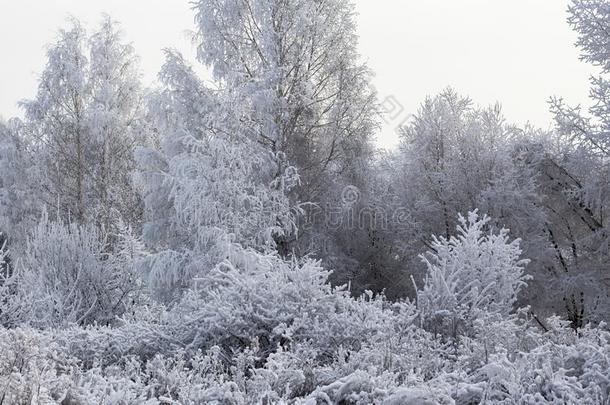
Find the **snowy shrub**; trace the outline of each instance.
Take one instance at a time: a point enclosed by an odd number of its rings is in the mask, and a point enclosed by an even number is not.
[[[116,317],[124,313],[138,286],[133,268],[133,261],[138,252],[130,251],[133,247],[124,235],[118,237],[117,252],[109,251],[106,236],[93,227],[74,224],[63,224],[49,221],[45,215],[36,228],[32,230],[22,257],[20,257],[15,269],[14,296],[22,313],[18,322],[40,328],[53,327],[64,327],[71,324],[85,325],[96,323],[108,324],[114,322]]]
[[[530,351],[547,340],[540,333],[540,327],[531,319],[527,309],[523,309],[505,318],[495,315],[489,315],[475,320],[472,324],[471,337],[461,336],[460,346],[451,351],[457,361],[454,368],[468,372],[472,372],[487,364],[492,356],[498,353],[506,353],[513,356]]]
[[[58,347],[48,337],[32,330],[26,329],[8,330],[0,328],[0,379],[0,403],[14,404],[27,403],[57,403],[70,384],[70,372],[77,367],[75,362],[62,354]]]
[[[384,327],[362,340],[360,349],[340,347],[330,363],[323,357],[311,356],[319,342],[294,339],[278,346],[273,353],[265,353],[264,337],[250,339],[250,344],[213,345],[203,350],[191,350],[180,344],[169,350],[158,343],[150,356],[140,357],[134,352],[112,357],[100,347],[137,347],[137,339],[152,342],[153,333],[146,337],[146,328],[127,325],[117,328],[81,328],[44,332],[26,329],[0,330],[0,386],[8,403],[30,402],[87,404],[92,403],[127,404],[208,403],[231,404],[267,403],[324,404],[443,404],[498,403],[607,403],[610,391],[607,375],[610,370],[610,333],[587,326],[578,335],[563,321],[547,319],[548,333],[529,327],[525,316],[519,321],[511,319],[484,326],[479,324],[476,340],[463,339],[456,360],[446,359],[443,350],[453,350],[413,323],[414,316],[404,319],[405,312],[395,309],[386,313],[397,327],[389,330]],[[79,339],[89,340],[90,355],[100,357],[92,362],[83,362],[80,358],[84,353],[73,350]],[[161,324],[148,325],[160,340],[170,340]],[[353,300],[358,306],[370,307],[370,302]],[[481,346],[490,348],[482,357]]]
[[[263,357],[283,346],[287,347],[298,342],[311,342],[311,356],[333,358],[339,348],[359,348],[362,342],[382,329],[392,327],[393,313],[384,309],[384,301],[380,299],[352,300],[346,291],[332,288],[327,282],[328,274],[314,261],[286,261],[275,255],[265,255],[236,247],[229,259],[219,265],[208,275],[197,280],[197,287],[185,295],[182,301],[171,310],[171,320],[175,323],[176,339],[193,349],[219,344],[242,348],[249,345],[253,339],[257,339]]]
[[[417,296],[423,324],[431,331],[454,337],[463,334],[469,334],[472,328],[472,322],[479,318],[494,315],[505,317],[511,313],[520,289],[526,285],[522,267],[528,262],[520,259],[521,252],[518,239],[509,243],[508,230],[502,229],[496,234],[484,229],[489,220],[486,216],[481,219],[475,210],[466,217],[459,216],[458,236],[449,238],[433,238],[432,251],[422,257],[428,268],[428,272],[423,288]]]
[[[228,380],[218,356],[218,351],[213,349],[207,353],[198,353],[187,360],[180,354],[170,357],[158,355],[145,363],[128,356],[108,367],[92,366],[84,369],[76,360],[65,355],[65,347],[53,335],[26,329],[11,330],[0,330],[0,349],[3,355],[0,359],[0,403],[80,404],[103,403],[116,405],[181,403],[188,404],[210,403],[217,399],[221,403],[247,403],[236,385]]]
[[[610,392],[609,382],[607,378],[609,370],[609,337],[607,332],[593,329],[585,329],[580,337],[564,325],[561,331],[557,331],[558,335],[571,334],[571,341],[562,343],[553,342],[555,336],[547,336],[548,339],[530,351],[511,353],[506,350],[501,350],[490,356],[488,362],[472,372],[470,379],[471,392],[476,392],[478,386],[478,393],[475,397],[475,401],[487,401],[495,403],[525,403],[529,404],[546,403],[586,403],[596,404],[607,403]]]

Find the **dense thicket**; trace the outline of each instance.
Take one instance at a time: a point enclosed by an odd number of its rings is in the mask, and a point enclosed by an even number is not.
[[[593,106],[587,115],[554,97],[550,105],[558,123],[552,132],[507,124],[498,105],[482,108],[450,88],[425,100],[416,115],[400,129],[401,142],[396,151],[376,151],[373,142],[380,116],[370,71],[359,57],[353,4],[348,0],[194,0],[198,45],[196,62],[168,49],[156,88],[143,88],[134,49],[123,40],[119,25],[106,16],[93,34],[75,20],[51,43],[36,97],[23,103],[25,118],[0,123],[0,403],[215,404],[277,403],[338,404],[607,403],[610,399],[610,335],[606,326],[610,311],[608,202],[610,198],[608,117],[610,4],[603,0],[573,0],[568,21],[577,32],[583,60],[601,67],[602,77],[592,79]],[[212,71],[212,84],[199,77],[192,62]]]

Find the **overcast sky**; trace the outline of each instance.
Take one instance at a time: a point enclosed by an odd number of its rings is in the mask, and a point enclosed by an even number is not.
[[[424,98],[450,85],[482,106],[500,101],[509,121],[520,124],[528,121],[544,129],[552,125],[547,103],[551,95],[561,95],[571,104],[588,104],[588,77],[596,71],[578,60],[578,51],[573,45],[577,37],[566,23],[567,0],[357,0],[361,55],[376,73],[375,83],[380,97],[395,118],[385,126],[378,138],[380,145],[390,147],[396,144],[397,138],[393,128],[415,111]],[[193,28],[193,14],[187,0],[0,0],[0,115],[6,118],[21,114],[16,104],[20,99],[33,97],[36,90],[36,79],[44,64],[44,46],[55,38],[57,28],[65,24],[66,16],[73,15],[90,25],[98,22],[102,13],[107,12],[122,23],[127,39],[133,42],[142,62],[142,69],[146,83],[152,83],[162,63],[162,47],[176,47],[188,55],[194,55],[185,32]]]

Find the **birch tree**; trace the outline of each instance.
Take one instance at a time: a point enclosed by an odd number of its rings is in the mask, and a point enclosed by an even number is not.
[[[301,201],[319,201],[337,176],[351,177],[358,171],[363,159],[370,157],[372,133],[376,125],[376,97],[370,83],[371,71],[358,59],[354,5],[347,0],[316,1],[292,0],[200,0],[195,2],[200,39],[198,50],[199,60],[212,69],[214,76],[233,104],[242,104],[240,120],[248,122],[248,136],[272,151],[285,153],[289,161],[298,168],[301,178],[300,195]]]
[[[96,223],[99,227],[110,228],[120,220],[136,225],[140,214],[140,202],[130,176],[134,167],[133,148],[144,139],[143,128],[142,92],[139,82],[137,58],[131,45],[123,43],[119,25],[107,17],[96,32],[90,36],[78,21],[72,21],[70,28],[60,31],[57,42],[51,45],[47,54],[48,60],[40,79],[37,96],[32,100],[23,102],[26,118],[26,134],[33,158],[39,164],[38,196],[51,216],[79,223]]]

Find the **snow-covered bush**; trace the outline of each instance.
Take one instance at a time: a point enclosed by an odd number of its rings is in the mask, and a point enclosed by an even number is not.
[[[38,226],[32,230],[23,254],[17,260],[12,281],[13,287],[11,301],[15,301],[20,313],[15,322],[41,328],[54,327],[64,327],[71,324],[85,325],[96,323],[108,324],[114,322],[116,317],[125,312],[138,287],[133,262],[138,253],[132,250],[133,246],[123,236],[119,237],[118,251],[114,252],[109,250],[106,236],[93,227],[74,224],[65,224],[49,221],[45,215]]]
[[[66,391],[70,384],[70,373],[77,368],[76,362],[64,355],[61,350],[48,336],[29,329],[22,329],[8,330],[0,328],[0,380],[0,403],[14,404],[29,403],[38,403],[45,404],[58,403],[62,398],[62,392]]]
[[[448,336],[455,337],[462,334],[468,335],[472,329],[472,323],[479,318],[494,315],[506,318],[511,312],[521,288],[525,286],[526,277],[523,272],[523,268],[527,261],[520,259],[521,252],[518,239],[509,243],[508,230],[503,229],[496,233],[484,229],[490,219],[485,216],[481,218],[475,211],[468,214],[468,218],[459,217],[458,236],[447,239],[443,237],[433,238],[432,251],[422,257],[427,266],[428,271],[423,288],[417,295],[417,302],[421,312],[422,323],[428,330]]]
[[[550,319],[549,323],[550,331],[543,335],[539,335],[539,344],[527,351],[512,352],[505,349],[489,355],[489,360],[469,373],[467,382],[462,383],[462,393],[470,392],[469,399],[474,402],[488,401],[494,403],[577,403],[598,404],[607,403],[610,393],[610,386],[607,378],[610,366],[610,342],[608,332],[592,328],[584,328],[580,334],[574,333],[566,323]],[[459,396],[455,399],[461,403]]]
[[[393,329],[394,315],[383,298],[353,300],[345,290],[332,288],[327,282],[329,273],[321,268],[317,262],[309,260],[299,261],[282,259],[276,255],[266,255],[236,247],[230,258],[219,265],[206,276],[196,280],[197,287],[185,295],[181,302],[170,311],[172,336],[192,350],[218,345],[227,348],[243,348],[249,346],[255,338],[261,350],[259,354],[264,358],[282,347],[287,348],[307,342],[307,347],[301,345],[300,350],[309,350],[308,357],[320,361],[333,361],[340,349],[358,350],[366,340],[386,329]]]
[[[427,404],[514,403],[606,403],[610,392],[607,376],[610,371],[610,333],[586,326],[578,335],[563,321],[545,319],[545,333],[530,322],[525,314],[485,324],[475,322],[475,337],[462,339],[455,357],[450,359],[444,354],[453,348],[417,326],[414,307],[404,304],[382,306],[383,300],[371,299],[355,300],[347,296],[353,311],[339,311],[341,306],[325,306],[330,314],[315,314],[320,322],[308,322],[310,333],[306,335],[305,324],[288,334],[284,326],[275,328],[279,333],[269,333],[265,328],[282,309],[273,309],[274,300],[266,307],[262,298],[245,298],[233,308],[224,304],[221,316],[209,323],[226,336],[250,329],[254,336],[256,327],[263,332],[251,339],[237,336],[235,341],[220,338],[199,350],[177,341],[176,336],[192,338],[193,334],[178,331],[174,316],[123,325],[117,328],[98,327],[48,331],[37,331],[26,329],[0,330],[0,388],[8,403],[37,401],[43,403],[69,402],[75,404],[99,403],[120,404],[214,403],[231,404],[267,403],[324,404]],[[342,317],[350,320],[349,327],[331,356],[314,354],[327,337],[338,332],[327,327]],[[306,312],[324,305],[297,300],[298,306],[288,307],[288,311],[301,307]],[[302,288],[318,284],[304,277],[294,276],[296,284]],[[134,348],[155,348],[143,357],[135,351],[119,352],[130,345]],[[379,327],[361,326],[356,322],[370,323],[362,314],[371,314],[371,320],[381,319]],[[249,320],[239,306],[250,303],[254,315]],[[236,327],[221,321],[230,312],[235,312]],[[369,330],[350,343],[344,337]],[[244,284],[227,278],[225,286],[239,286]],[[274,277],[268,286],[286,287]],[[285,338],[273,347],[269,343],[275,336]],[[259,296],[278,294],[254,288]],[[289,290],[287,294],[296,295],[298,290]],[[101,350],[103,346],[116,352]]]

